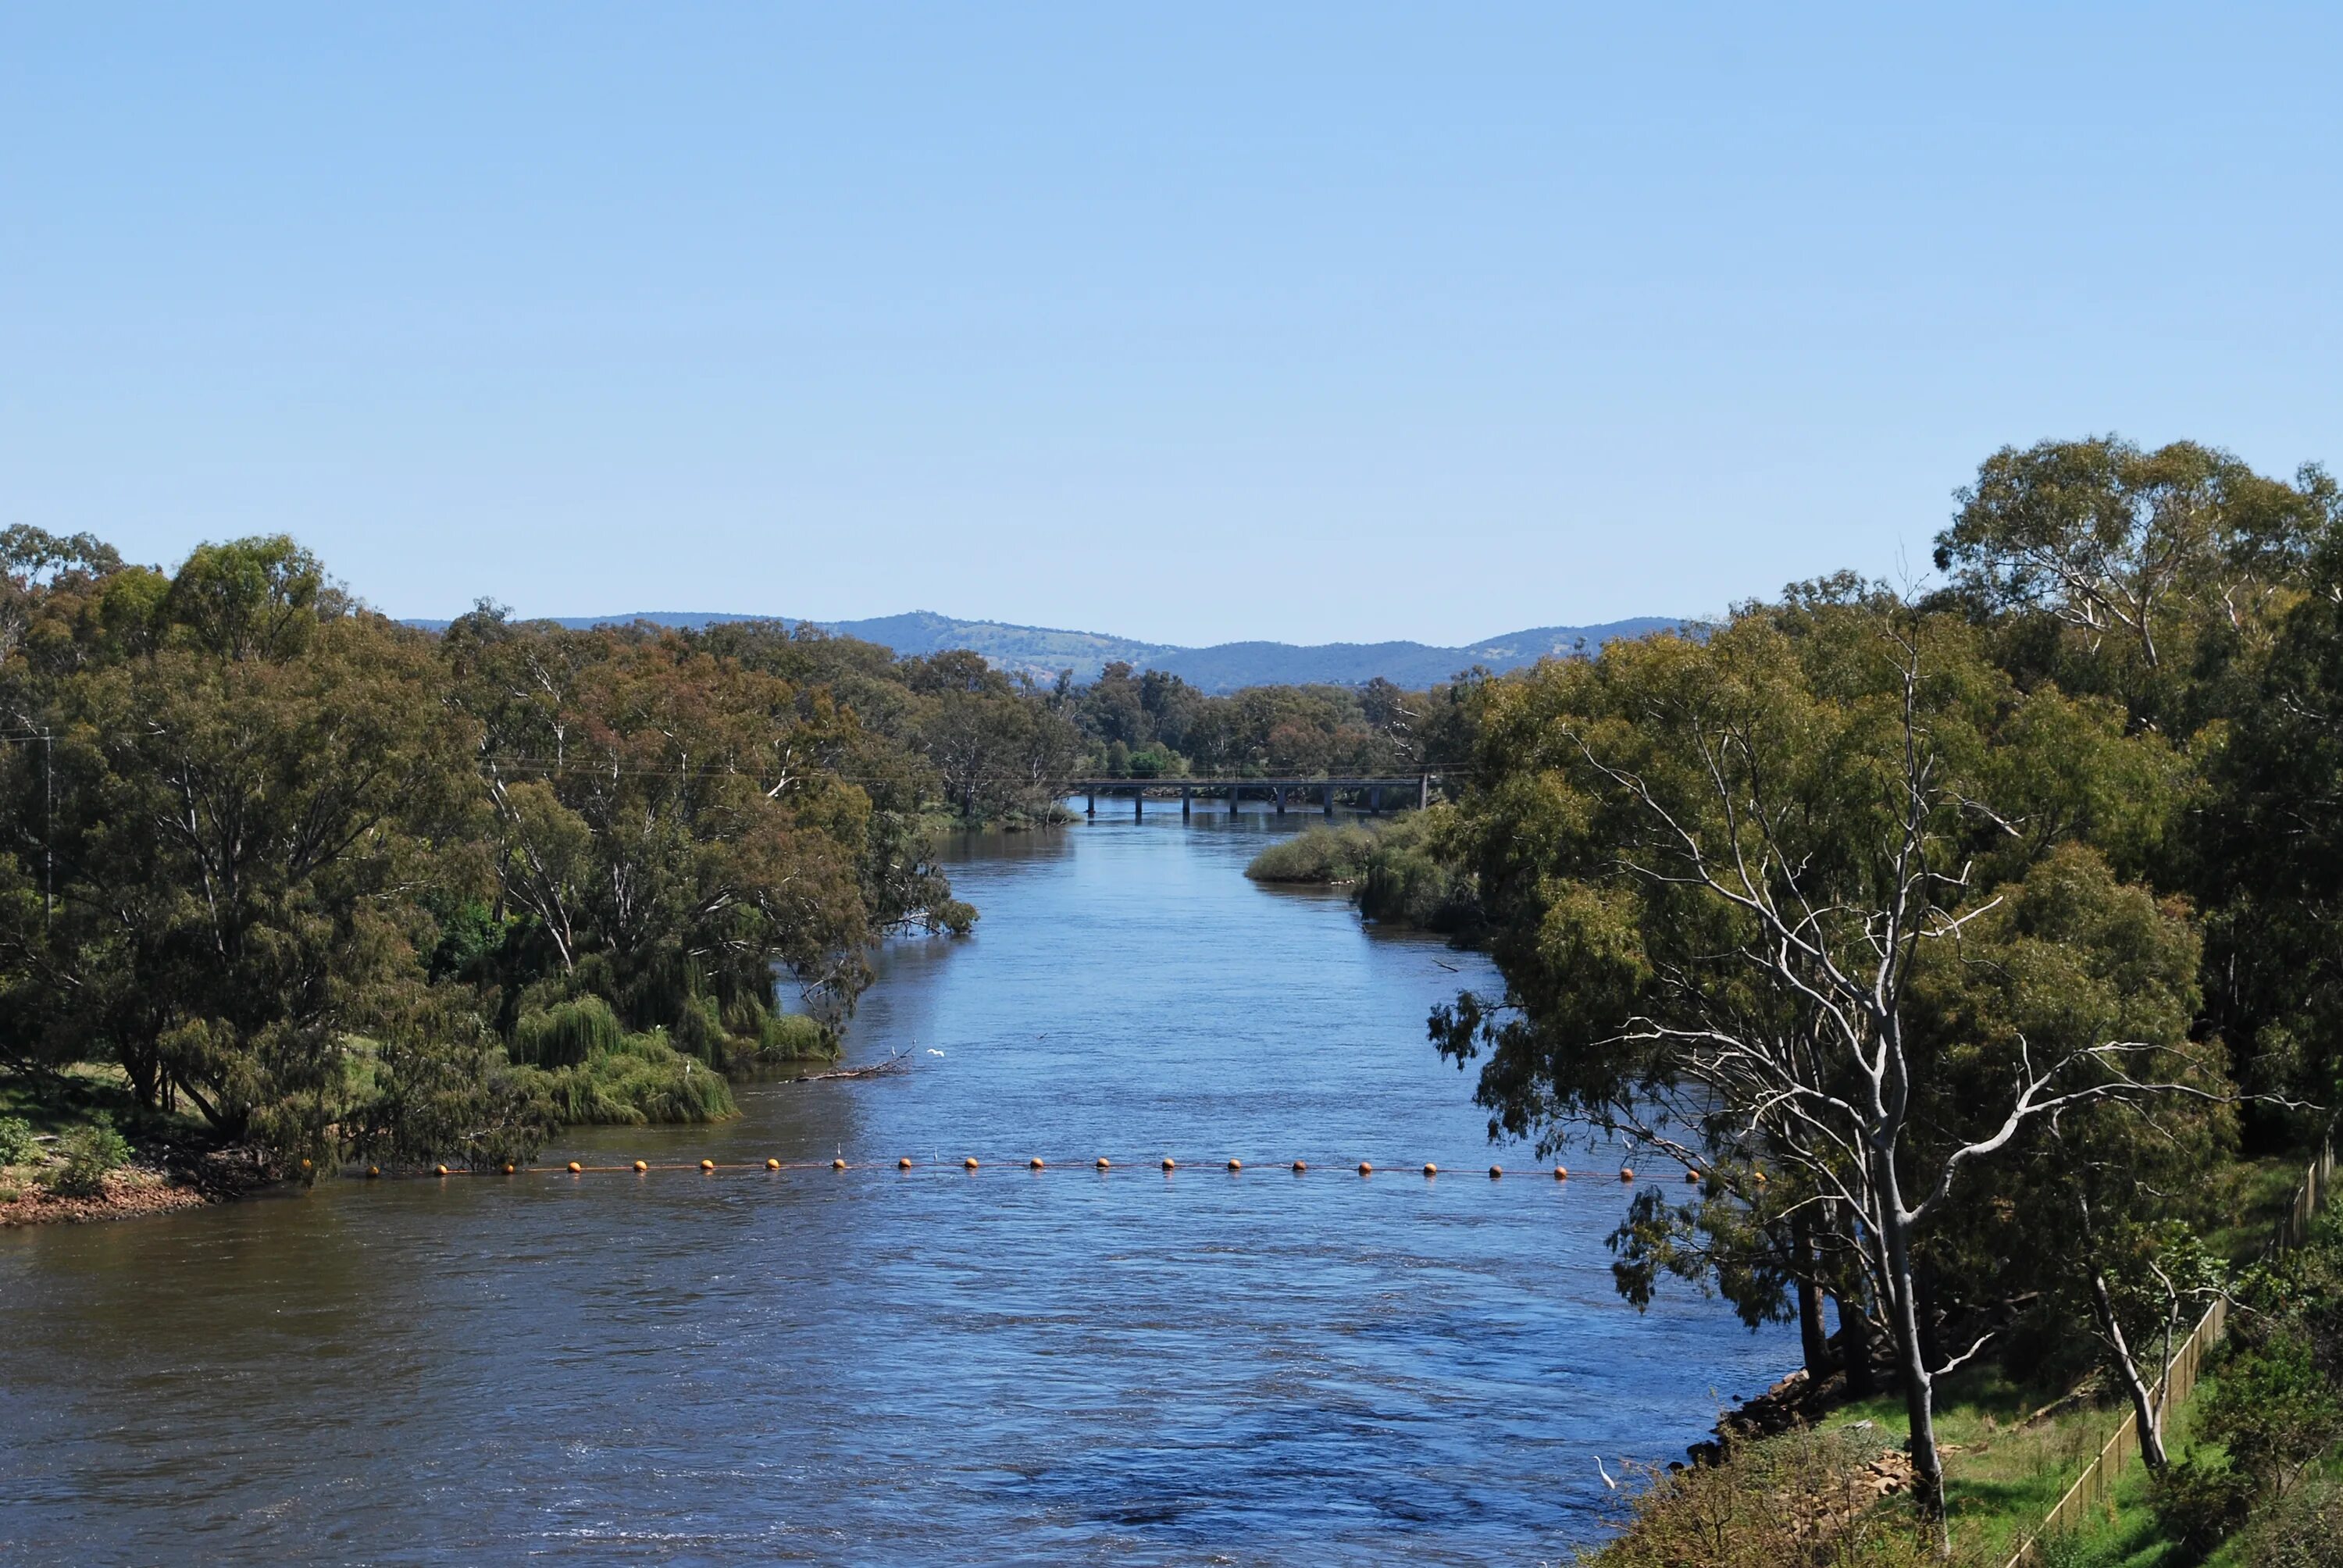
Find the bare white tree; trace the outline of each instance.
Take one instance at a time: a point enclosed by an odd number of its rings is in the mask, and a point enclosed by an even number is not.
[[[1614,1107],[1615,1124],[1700,1168],[1710,1154],[1691,1129],[1719,1126],[1755,1157],[1794,1177],[1813,1218],[1847,1229],[1899,1362],[1909,1417],[1917,1503],[1943,1526],[1944,1481],[1934,1422],[1935,1381],[1978,1353],[1990,1332],[1936,1365],[1926,1354],[1914,1239],[1953,1201],[1963,1171],[2004,1151],[2030,1129],[2092,1103],[2207,1095],[2206,1089],[2140,1071],[2165,1049],[2142,1040],[2100,1040],[2039,1055],[2022,1037],[1997,1102],[1971,1109],[1973,1137],[1924,1154],[1913,1135],[1917,1068],[1907,1030],[1915,962],[1926,945],[1953,942],[2000,900],[1973,894],[1969,864],[1951,865],[1962,824],[2017,831],[1955,777],[1924,716],[1925,648],[1916,634],[1896,633],[1893,652],[1901,700],[1900,752],[1882,771],[1891,807],[1870,817],[1875,841],[1845,846],[1827,871],[1815,850],[1813,803],[1786,779],[1751,718],[1673,711],[1664,721],[1691,747],[1693,787],[1677,772],[1665,790],[1609,757],[1600,730],[1571,734],[1585,767],[1642,826],[1615,864],[1632,878],[1719,902],[1734,914],[1727,950],[1702,953],[1697,970],[1662,969],[1654,1005],[1598,1047],[1635,1049],[1655,1062],[1651,1084]]]

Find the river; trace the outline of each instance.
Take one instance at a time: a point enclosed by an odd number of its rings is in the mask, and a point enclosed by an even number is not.
[[[955,889],[984,912],[973,938],[892,944],[849,1032],[850,1060],[908,1050],[912,1071],[872,1081],[745,1085],[740,1120],[717,1128],[598,1131],[568,1138],[549,1161],[853,1161],[849,1171],[744,1169],[322,1183],[311,1192],[117,1224],[0,1232],[0,1559],[11,1563],[188,1562],[1085,1563],[1550,1562],[1601,1534],[1608,1498],[1595,1462],[1678,1457],[1725,1397],[1758,1389],[1796,1361],[1794,1334],[1743,1330],[1726,1308],[1678,1286],[1640,1315],[1614,1296],[1604,1241],[1626,1204],[1613,1151],[1576,1151],[1566,1183],[1513,1149],[1498,1181],[1469,1081],[1424,1041],[1426,1009],[1489,970],[1431,939],[1365,931],[1340,897],[1246,883],[1245,859],[1296,819],[1212,813],[967,839],[951,852]]]

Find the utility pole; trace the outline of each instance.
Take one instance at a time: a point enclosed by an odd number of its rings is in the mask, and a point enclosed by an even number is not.
[[[45,763],[45,934],[48,929],[54,911],[54,734],[45,726],[42,731]]]

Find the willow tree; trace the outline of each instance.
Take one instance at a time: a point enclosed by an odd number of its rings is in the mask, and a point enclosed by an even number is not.
[[[1534,1135],[1550,1146],[1585,1122],[1627,1133],[1752,1188],[1782,1186],[1766,1216],[1835,1237],[1894,1350],[1907,1405],[1919,1506],[1941,1519],[1944,1483],[1934,1428],[1935,1381],[1984,1346],[1939,1349],[1923,1312],[1922,1242],[1978,1200],[1981,1168],[2036,1152],[2045,1130],[2093,1106],[2123,1104],[2148,1116],[2171,1100],[2220,1094],[2217,1073],[2189,1058],[2185,1007],[2146,1017],[2140,1038],[2087,1030],[1943,1030],[1941,1000],[1923,1000],[1924,976],[1947,973],[2065,842],[2140,831],[2132,794],[2099,775],[2155,773],[2155,742],[2126,736],[2121,713],[2013,689],[1966,624],[1844,586],[1775,610],[1748,610],[1703,641],[1665,636],[1488,684],[1464,825],[1506,990],[1501,999],[1465,994],[1433,1017],[1434,1040],[1459,1061],[1483,1057],[1477,1091],[1496,1135]],[[2147,899],[2149,919],[2186,926],[2180,912]],[[2051,940],[2092,939],[2087,921]]]

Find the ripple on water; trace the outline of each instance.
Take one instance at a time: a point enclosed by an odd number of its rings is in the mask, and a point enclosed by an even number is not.
[[[849,1034],[853,1056],[913,1051],[913,1072],[872,1081],[745,1086],[742,1120],[719,1128],[594,1131],[558,1157],[870,1161],[857,1171],[327,1184],[301,1199],[0,1239],[0,1308],[11,1337],[0,1394],[0,1557],[28,1562],[176,1558],[462,1563],[525,1553],[644,1562],[1535,1560],[1600,1533],[1594,1453],[1666,1458],[1703,1433],[1720,1395],[1755,1390],[1795,1359],[1785,1332],[1752,1336],[1715,1306],[1672,1294],[1639,1316],[1612,1292],[1604,1239],[1624,1207],[1616,1185],[1423,1179],[1414,1166],[1486,1163],[1469,1083],[1424,1043],[1425,1010],[1487,970],[1433,941],[1364,932],[1341,900],[1254,888],[1240,870],[1273,826],[1206,818],[968,841],[955,852],[956,883],[985,913],[974,939],[893,946]],[[973,1152],[983,1168],[893,1171],[899,1154],[954,1166]]]

